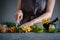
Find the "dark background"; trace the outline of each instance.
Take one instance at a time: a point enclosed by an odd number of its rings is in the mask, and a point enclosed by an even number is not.
[[[11,22],[15,22],[15,20],[14,16],[17,6],[17,4],[18,0],[0,0],[0,22],[6,21]],[[54,9],[52,17],[52,20],[56,18],[57,16],[60,20],[60,0],[56,0],[55,8]],[[56,21],[57,26],[60,26],[59,24],[60,24],[59,20],[57,23]]]

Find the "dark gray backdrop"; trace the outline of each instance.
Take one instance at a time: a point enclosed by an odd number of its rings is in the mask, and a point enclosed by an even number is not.
[[[17,0],[0,0],[0,22],[6,21],[11,22],[15,22],[15,20],[14,16],[17,6]],[[60,20],[60,0],[56,0],[56,2],[55,7],[53,12],[52,19],[55,19],[57,16]],[[57,26],[60,26],[59,24],[59,20],[57,23],[56,21]]]

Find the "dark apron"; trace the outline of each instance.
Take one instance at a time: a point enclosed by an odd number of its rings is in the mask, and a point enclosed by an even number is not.
[[[23,21],[22,19],[21,24],[25,23],[32,20],[37,17],[41,15],[45,12],[46,6],[47,1],[45,0],[22,0],[22,5],[23,17]]]

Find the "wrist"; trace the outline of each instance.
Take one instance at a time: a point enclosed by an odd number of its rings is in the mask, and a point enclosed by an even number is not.
[[[33,20],[31,21],[30,22],[31,26],[35,24],[34,20]]]
[[[21,10],[17,10],[16,12],[23,11]]]

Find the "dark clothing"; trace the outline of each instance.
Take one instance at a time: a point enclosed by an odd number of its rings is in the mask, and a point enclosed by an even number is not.
[[[47,1],[45,0],[22,0],[22,9],[23,13],[24,17],[23,15],[23,20],[21,21],[21,25],[22,24],[31,20],[41,15],[45,12],[46,6]]]

